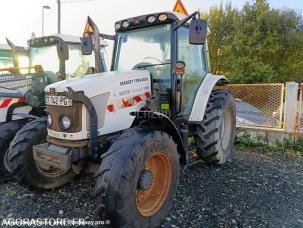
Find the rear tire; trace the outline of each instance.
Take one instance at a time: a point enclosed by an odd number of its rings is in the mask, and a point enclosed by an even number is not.
[[[200,123],[195,125],[195,129],[196,141],[198,145],[197,153],[201,159],[210,164],[224,164],[233,152],[234,148],[234,143],[236,123],[236,109],[235,102],[234,98],[230,92],[226,91],[213,91],[209,99],[205,112],[204,119]]]
[[[10,150],[7,156],[13,176],[16,178],[19,183],[27,187],[31,188],[44,190],[53,189],[61,186],[65,184],[71,180],[76,174],[71,170],[67,172],[60,174],[61,173],[55,174],[52,169],[46,170],[41,168],[33,158],[33,153],[32,146],[40,144],[46,141],[47,131],[46,117],[42,117],[31,122],[26,125],[17,133],[13,142],[11,145]]]
[[[11,142],[15,136],[15,134],[28,122],[25,120],[15,120],[17,121],[12,121],[1,125],[0,128],[0,167],[1,175],[0,179],[2,179],[3,176],[8,176],[10,172],[10,170],[6,167],[5,163],[5,159],[7,151]]]
[[[98,172],[96,181],[97,211],[98,215],[103,219],[109,219],[114,227],[158,227],[168,214],[175,196],[179,179],[180,168],[179,167],[179,156],[176,145],[170,136],[164,132],[139,129],[133,130],[125,133],[115,141],[108,151],[103,159],[101,166]]]

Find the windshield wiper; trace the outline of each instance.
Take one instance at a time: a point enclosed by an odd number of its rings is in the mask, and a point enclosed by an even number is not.
[[[159,64],[149,64],[138,66],[137,67],[138,69],[143,68],[154,66],[157,66],[168,65],[172,63],[161,63]]]

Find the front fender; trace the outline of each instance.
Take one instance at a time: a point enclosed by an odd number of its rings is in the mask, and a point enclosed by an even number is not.
[[[129,114],[136,117],[133,126],[150,126],[152,130],[153,129],[160,130],[165,132],[171,136],[177,145],[178,152],[180,155],[180,163],[185,164],[186,164],[186,150],[181,136],[177,128],[174,123],[170,120],[170,118],[163,114],[159,112],[147,111],[140,111],[136,112],[132,112]]]
[[[189,117],[189,121],[192,122],[198,122],[202,121],[204,117],[205,111],[210,95],[213,90],[213,89],[218,83],[222,81],[226,83],[227,85],[228,81],[226,77],[221,75],[217,75],[207,74],[207,75],[201,84],[199,88],[195,97],[194,103]]]

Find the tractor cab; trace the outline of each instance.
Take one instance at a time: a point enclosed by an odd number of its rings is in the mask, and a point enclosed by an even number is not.
[[[149,71],[152,79],[153,94],[157,95],[156,109],[167,112],[189,114],[194,100],[195,92],[209,71],[208,62],[207,46],[206,43],[207,25],[206,21],[196,20],[194,14],[187,18],[178,13],[172,12],[165,12],[131,18],[116,22],[115,26],[116,32],[116,39],[112,67],[112,71],[140,70],[145,70]],[[136,50],[135,54],[131,55],[130,54]],[[181,99],[181,93],[184,98]]]
[[[40,65],[42,66],[48,80],[48,83],[52,83],[66,79],[70,79],[79,77],[93,72],[94,60],[94,56],[90,55],[84,56],[81,53],[80,42],[80,38],[75,36],[58,34],[57,35],[35,38],[27,41],[30,48],[30,63],[33,67],[35,65]],[[107,45],[107,43],[103,41],[100,51],[102,57],[100,61],[105,65],[107,64],[105,48]]]
[[[15,46],[13,47],[7,44],[0,44],[0,69],[5,69],[13,67],[19,67],[28,66],[29,62],[29,56],[28,49],[23,47]],[[3,70],[4,71],[0,71],[0,75],[8,74],[7,73],[7,71]],[[0,76],[0,80],[5,77]]]

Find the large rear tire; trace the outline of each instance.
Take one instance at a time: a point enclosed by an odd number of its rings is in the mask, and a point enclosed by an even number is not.
[[[17,121],[12,121],[1,125],[0,128],[0,169],[1,175],[0,179],[5,176],[8,176],[10,172],[8,168],[6,167],[5,163],[5,159],[7,151],[11,142],[15,136],[15,134],[28,122],[25,120],[15,120]]]
[[[234,98],[230,92],[226,91],[213,91],[208,102],[205,112],[204,119],[200,123],[195,125],[196,141],[198,145],[197,153],[201,159],[210,164],[224,164],[233,152],[234,148],[234,143],[236,123],[236,109],[235,102]]]
[[[177,147],[171,137],[164,132],[136,129],[123,134],[119,139],[115,141],[108,151],[103,159],[100,169],[97,174],[96,184],[97,208],[98,215],[103,219],[109,219],[114,227],[157,227],[168,214],[175,196],[179,179],[180,168],[179,167],[179,155],[177,151]]]
[[[71,170],[66,172],[61,170],[58,170],[53,167],[46,167],[39,164],[34,160],[33,155],[33,146],[40,144],[46,141],[47,132],[46,117],[42,117],[29,123],[22,128],[16,135],[14,140],[11,145],[7,158],[9,162],[12,173],[19,183],[27,187],[31,188],[44,190],[53,189],[61,186],[65,184],[71,180],[76,174]]]

